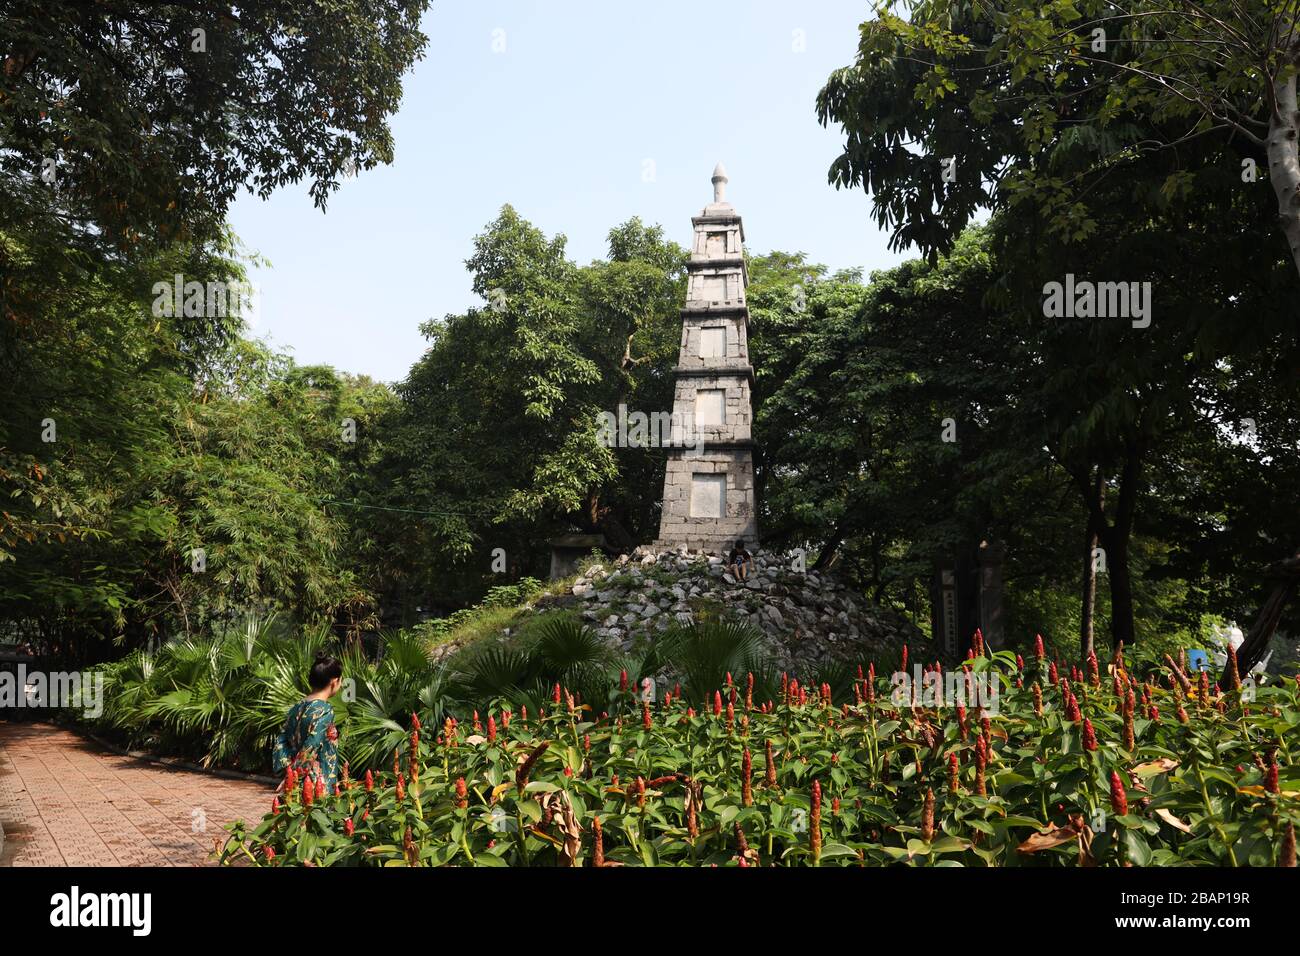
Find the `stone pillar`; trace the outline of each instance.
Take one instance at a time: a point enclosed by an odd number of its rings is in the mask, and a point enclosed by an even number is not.
[[[1004,620],[1002,567],[1005,557],[1005,546],[999,543],[986,542],[981,542],[978,553],[979,577],[979,626],[988,645],[993,649],[1001,649],[1005,644],[1005,624]]]
[[[672,437],[668,449],[658,546],[686,545],[696,550],[725,551],[740,537],[753,547],[758,537],[754,491],[751,391],[754,379],[747,343],[750,317],[746,303],[747,271],[743,256],[744,225],[732,206],[724,200],[725,172],[720,164],[713,173],[714,201],[693,219],[694,237],[689,261],[686,300],[682,313],[682,335],[675,375]]]
[[[981,630],[990,649],[1001,649],[1005,644],[1005,626],[1003,605],[1002,566],[1005,556],[1005,546],[983,541],[976,546],[972,544],[959,549],[956,554],[938,560],[931,589],[932,609],[932,631],[938,648],[949,660],[960,660],[968,654],[976,628]]]

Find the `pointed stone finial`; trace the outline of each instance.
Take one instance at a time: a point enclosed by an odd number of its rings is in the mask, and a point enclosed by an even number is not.
[[[724,166],[719,162],[716,166],[712,176],[712,181],[714,188],[714,203],[725,203],[725,186],[728,180]]]

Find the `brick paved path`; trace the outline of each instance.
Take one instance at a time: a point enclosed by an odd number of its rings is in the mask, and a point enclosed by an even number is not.
[[[224,825],[234,819],[259,820],[269,808],[272,790],[259,784],[167,768],[107,751],[80,737],[52,725],[0,723],[0,825],[6,833],[0,866],[185,866],[210,864],[214,838],[224,838]]]

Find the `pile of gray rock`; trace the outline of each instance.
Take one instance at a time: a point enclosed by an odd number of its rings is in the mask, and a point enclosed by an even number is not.
[[[603,637],[621,650],[631,650],[675,623],[687,624],[703,616],[749,623],[761,632],[770,653],[781,667],[795,671],[829,662],[861,663],[875,658],[882,649],[923,639],[920,631],[902,616],[871,605],[854,595],[831,574],[797,570],[799,563],[794,557],[758,551],[747,581],[736,581],[719,556],[687,550],[684,546],[669,550],[643,547],[610,563],[587,567],[572,586],[571,598],[554,603],[572,606]]]

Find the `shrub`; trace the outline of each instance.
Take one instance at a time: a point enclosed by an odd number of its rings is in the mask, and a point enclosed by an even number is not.
[[[1125,671],[1051,675],[1045,659],[1023,668],[1007,652],[966,662],[971,677],[997,680],[998,706],[985,713],[889,699],[886,680],[852,680],[852,698],[839,700],[831,689],[784,683],[774,702],[750,697],[748,676],[715,689],[708,707],[694,708],[675,694],[652,705],[635,698],[635,682],[614,692],[608,714],[578,703],[564,686],[554,687],[543,711],[498,699],[484,705],[473,723],[451,719],[399,741],[390,755],[393,767],[306,806],[291,785],[282,805],[260,822],[233,824],[220,859],[268,865],[972,865],[976,866],[1273,865],[1283,853],[1287,830],[1300,820],[1300,771],[1290,750],[1300,719],[1300,694],[1294,681],[1263,687],[1252,701],[1172,681],[1168,688],[1134,682]]]

